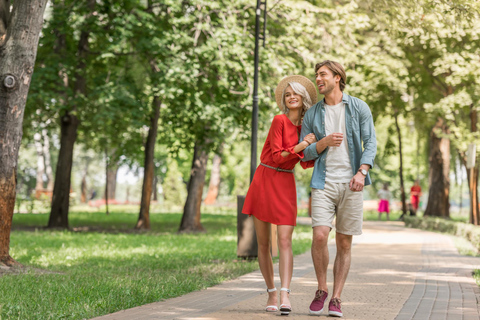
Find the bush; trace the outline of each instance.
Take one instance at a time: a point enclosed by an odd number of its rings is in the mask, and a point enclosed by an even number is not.
[[[474,225],[461,222],[456,222],[448,220],[442,218],[426,217],[420,218],[416,217],[406,216],[404,221],[407,227],[417,228],[425,230],[436,231],[446,233],[457,236],[462,237],[471,242],[478,252],[480,250],[480,226],[476,226]]]

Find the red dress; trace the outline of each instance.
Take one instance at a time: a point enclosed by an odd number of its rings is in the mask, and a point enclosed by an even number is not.
[[[253,180],[248,190],[242,212],[245,214],[253,215],[260,220],[277,225],[296,225],[297,207],[297,198],[295,181],[293,173],[282,172],[260,165],[256,169]],[[293,149],[298,143],[301,126],[295,126],[285,114],[274,116],[274,118],[260,157],[261,163],[274,167],[278,167],[283,169],[292,170],[295,166],[303,157],[303,152],[298,153],[294,153]],[[314,167],[314,160],[300,163],[303,168]],[[284,150],[290,153],[286,158],[281,155]]]
[[[411,187],[411,195],[410,199],[412,206],[415,210],[417,210],[419,206],[419,200],[421,193],[421,187],[416,185],[415,185]]]

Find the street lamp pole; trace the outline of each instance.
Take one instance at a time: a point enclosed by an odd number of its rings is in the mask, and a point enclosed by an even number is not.
[[[251,159],[250,182],[251,184],[256,169],[257,155],[257,143],[258,121],[258,78],[259,56],[259,40],[263,40],[263,46],[265,46],[266,17],[266,1],[257,0],[256,14],[255,37],[254,66],[254,84],[253,97],[252,120],[251,151]],[[253,218],[242,213],[243,205],[245,200],[245,196],[237,195],[237,256],[247,259],[257,257],[258,247],[253,219]],[[260,17],[262,10],[262,5],[264,13],[263,19],[264,24],[263,29],[263,36],[260,35]]]
[[[263,3],[261,0],[257,0],[256,14],[255,37],[254,65],[254,81],[253,96],[252,119],[251,151],[250,183],[252,182],[253,178],[257,165],[257,159],[258,117],[258,77],[259,55],[259,40],[262,39],[263,41],[263,46],[265,47],[266,16],[267,11],[266,10],[267,5],[266,0]],[[263,35],[260,35],[260,24],[261,6],[263,5],[264,16]]]

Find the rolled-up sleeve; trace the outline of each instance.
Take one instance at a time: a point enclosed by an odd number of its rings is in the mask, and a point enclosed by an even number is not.
[[[303,169],[306,169],[314,167],[315,161],[316,160],[312,160],[308,161],[301,161],[300,164]]]
[[[364,104],[361,109],[360,116],[360,123],[361,137],[363,144],[364,149],[362,155],[361,159],[360,164],[366,164],[373,168],[374,164],[374,160],[376,155],[377,149],[377,143],[376,136],[372,114],[367,104]]]

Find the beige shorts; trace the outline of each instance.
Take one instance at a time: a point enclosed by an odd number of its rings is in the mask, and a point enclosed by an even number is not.
[[[337,183],[325,182],[325,189],[312,189],[312,227],[321,226],[326,226],[333,228],[333,220],[336,215],[336,232],[348,235],[362,235],[363,211],[363,192],[354,192],[350,190],[349,183]]]

